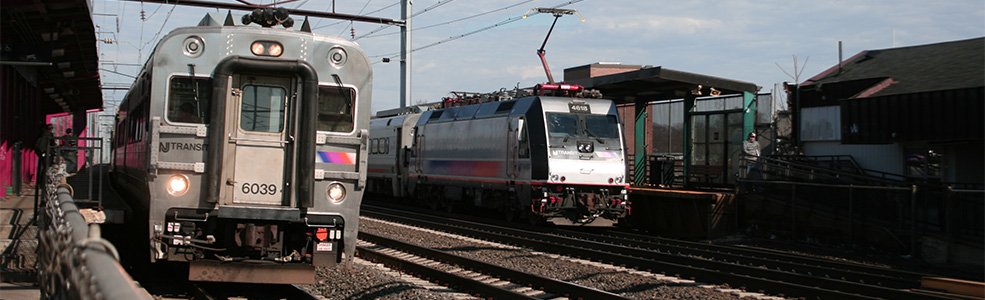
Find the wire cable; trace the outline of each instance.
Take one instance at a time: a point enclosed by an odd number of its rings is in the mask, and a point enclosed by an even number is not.
[[[366,8],[372,1],[373,0],[367,0],[363,7],[360,10],[357,14],[357,15],[361,15]],[[351,27],[352,27],[352,23],[350,20],[350,24],[344,28],[342,32],[337,36],[341,37],[345,32],[345,31]]]
[[[435,24],[420,27],[412,28],[411,32],[419,30],[431,28],[450,24],[470,19],[505,10],[527,3],[531,2],[536,0],[527,0],[515,4],[481,13],[453,20]],[[389,25],[387,26],[382,26],[379,28],[361,36],[355,38],[356,41],[362,38],[369,38],[386,36],[398,34],[400,32],[395,32],[376,35],[372,35],[375,33],[383,30],[394,25]]]
[[[414,13],[407,18],[412,19],[417,16],[432,10],[436,8],[451,2],[455,0],[446,0],[444,1],[440,1],[416,13]],[[370,34],[377,32],[390,27],[394,25],[383,25],[376,29],[371,31]],[[354,37],[353,40],[357,40],[359,38]]]
[[[512,17],[503,21],[498,22],[498,23],[475,30],[462,34],[454,36],[417,48],[411,49],[411,53],[429,48],[465,37],[503,25],[524,19],[527,16],[536,15],[541,13],[536,11],[522,16]],[[369,58],[383,58],[396,59],[401,52],[395,52],[382,55],[369,56]],[[574,0],[552,7],[553,8],[559,8],[583,1],[585,0]],[[372,63],[375,64],[382,61],[382,60]]]
[[[401,4],[402,0],[397,2],[396,2],[379,9],[366,13],[367,15],[371,15],[373,14],[392,7]],[[344,21],[337,21],[337,22],[322,26],[316,26],[312,28],[315,30],[341,24],[345,22],[347,22],[347,20],[342,20]]]

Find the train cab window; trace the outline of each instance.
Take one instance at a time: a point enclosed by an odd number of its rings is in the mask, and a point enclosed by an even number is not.
[[[209,124],[209,109],[211,100],[212,82],[211,78],[172,77],[170,84],[167,117],[169,121],[176,122],[204,124]]]
[[[577,136],[579,135],[578,128],[578,116],[573,114],[555,113],[547,113],[548,123],[549,137],[556,137]]]
[[[248,85],[243,87],[242,104],[240,110],[240,128],[247,131],[266,132],[283,132],[287,91],[283,87],[268,86]]]
[[[349,88],[341,88],[337,87],[321,86],[319,92],[319,109],[316,126],[318,131],[345,132],[351,132],[354,127],[354,105],[355,93],[353,89]]]
[[[587,131],[587,133],[600,138],[619,138],[618,123],[616,116],[612,115],[585,115],[585,124]]]

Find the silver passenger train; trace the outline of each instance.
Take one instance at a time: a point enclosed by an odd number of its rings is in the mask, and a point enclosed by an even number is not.
[[[491,102],[419,112],[409,110],[378,113],[370,125],[371,130],[369,178],[370,191],[401,197],[414,198],[427,203],[433,208],[443,207],[449,209],[464,204],[503,211],[510,220],[522,215],[533,223],[547,222],[559,225],[590,226],[614,226],[631,211],[627,197],[626,166],[622,129],[614,103],[610,100],[544,96],[533,96],[511,100]]]
[[[287,29],[293,21],[281,10],[266,20],[262,12],[245,15],[242,22],[234,22],[231,13],[225,16],[209,14],[197,26],[176,29],[159,41],[119,108],[113,139],[113,175],[115,187],[130,195],[134,221],[146,235],[150,262],[175,261],[188,263],[190,281],[286,283],[314,283],[314,267],[337,265],[355,254],[359,210],[366,179],[368,131],[372,75],[371,64],[361,48],[351,41],[311,33],[306,19],[300,30]],[[251,21],[264,26],[242,25]]]

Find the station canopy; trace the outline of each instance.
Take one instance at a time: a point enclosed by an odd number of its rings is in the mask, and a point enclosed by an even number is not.
[[[639,100],[646,101],[655,101],[677,99],[683,98],[688,93],[700,91],[704,96],[711,95],[712,89],[724,95],[744,92],[755,93],[761,88],[752,83],[706,75],[675,70],[662,67],[601,63],[587,65],[565,69],[565,83],[581,85],[588,89],[595,89],[601,91],[605,98],[614,100],[618,103],[632,103]]]
[[[100,83],[95,28],[93,24],[91,0],[64,0],[52,1],[32,0],[0,1],[0,64],[12,66],[26,78],[35,82],[30,82],[42,91],[40,108],[43,115],[66,112],[78,112],[103,107]]]

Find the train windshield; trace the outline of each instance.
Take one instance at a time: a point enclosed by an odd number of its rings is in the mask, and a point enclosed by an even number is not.
[[[317,130],[321,131],[344,132],[352,132],[354,124],[354,107],[355,91],[350,88],[343,88],[327,86],[321,86],[319,92],[319,110],[317,122]]]
[[[592,136],[603,138],[612,138],[616,139],[619,138],[618,123],[615,115],[585,115],[585,124],[587,131],[586,133]]]
[[[240,124],[241,129],[249,131],[266,132],[281,132],[284,127],[284,120],[286,96],[286,92],[284,88],[280,87],[266,86],[248,85],[243,88]]]
[[[556,113],[547,113],[549,136],[553,137],[579,136],[578,127],[578,116],[574,114]]]
[[[618,122],[615,115],[593,115],[579,114],[557,113],[547,113],[548,127],[550,137],[579,137],[583,136],[603,138],[619,139]],[[579,122],[585,124],[580,127]]]
[[[209,109],[211,100],[212,82],[211,78],[172,77],[169,92],[167,119],[174,122],[205,124],[209,124]]]

